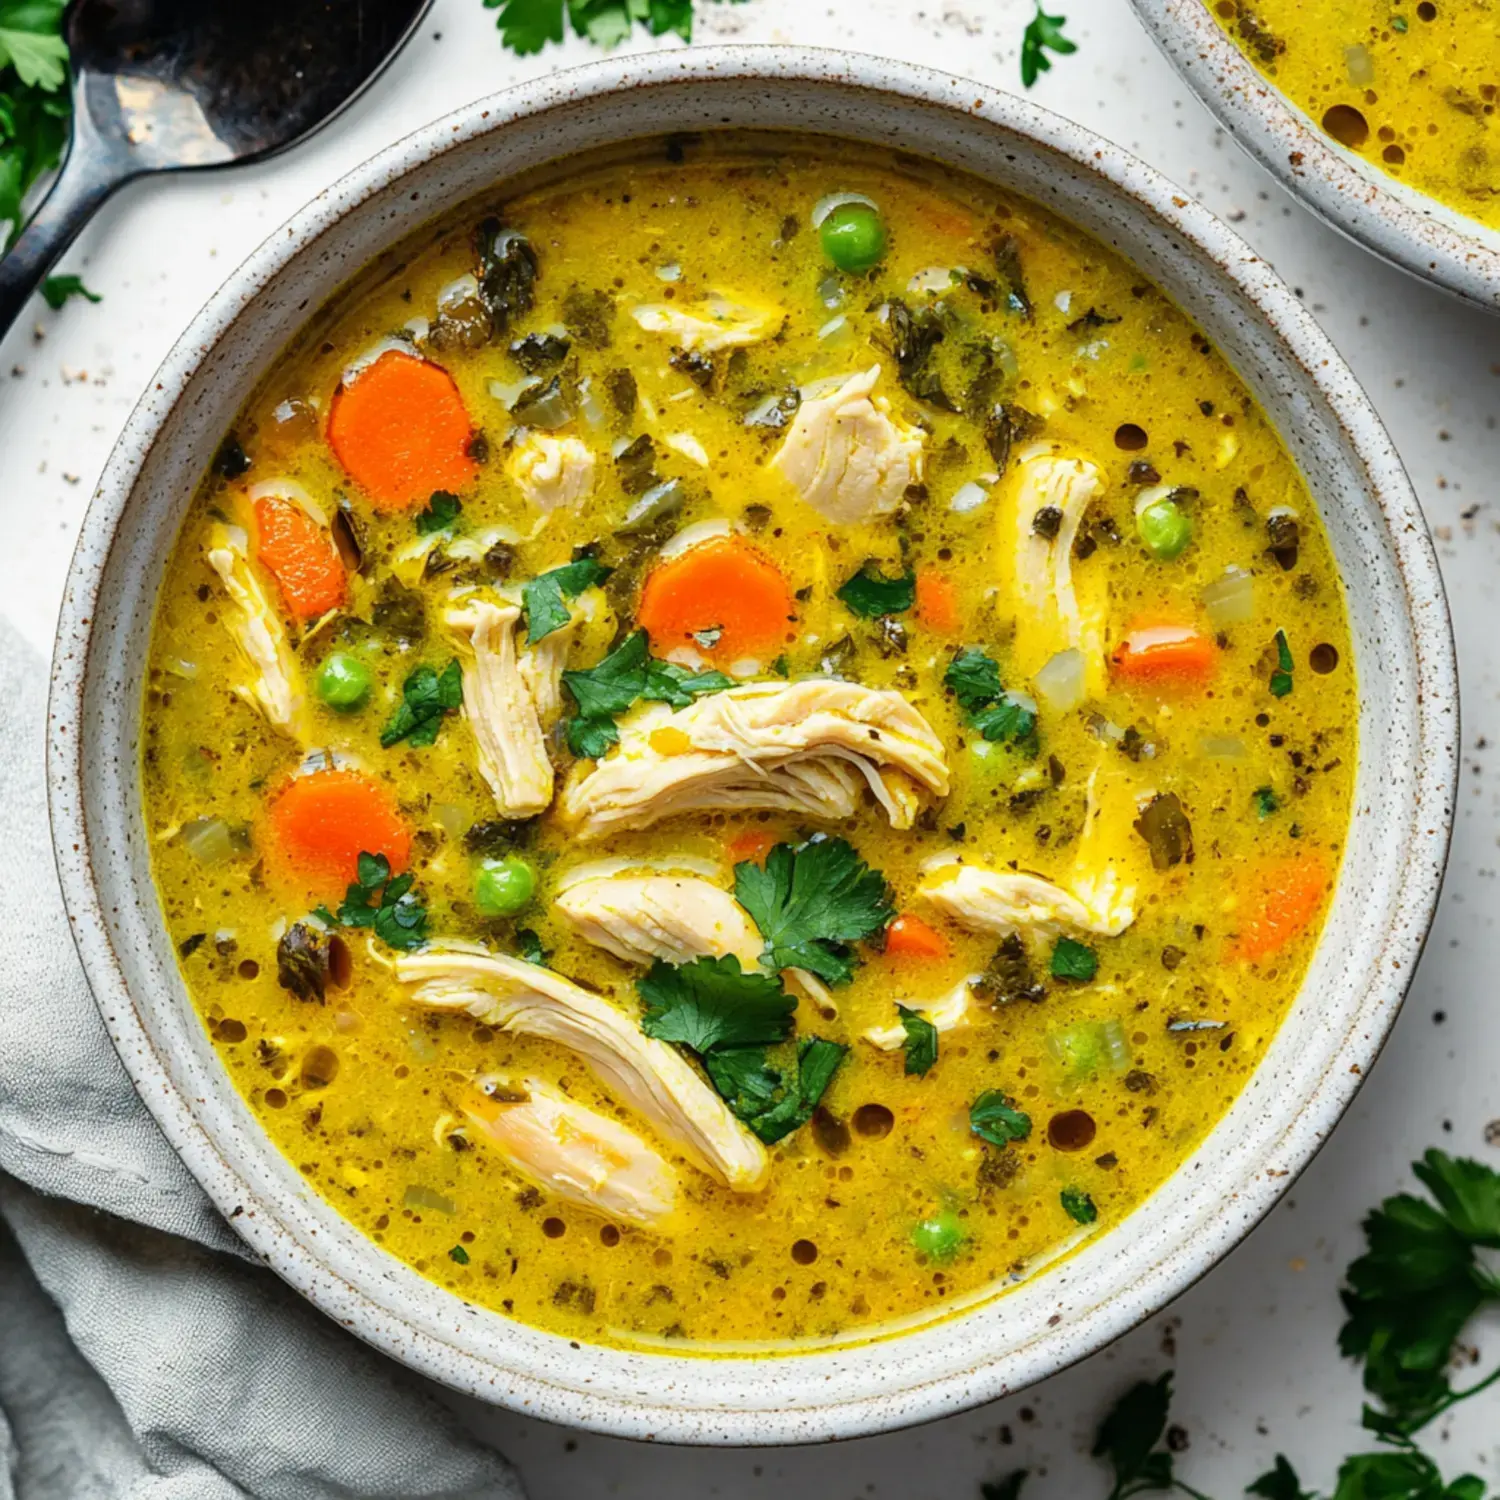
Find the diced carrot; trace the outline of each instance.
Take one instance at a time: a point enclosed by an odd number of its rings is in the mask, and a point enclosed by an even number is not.
[[[1275,859],[1255,870],[1243,884],[1242,909],[1246,915],[1237,936],[1227,948],[1229,958],[1256,962],[1275,955],[1308,929],[1322,908],[1330,884],[1331,868],[1323,853],[1312,851]]]
[[[1147,683],[1201,684],[1212,678],[1217,666],[1218,649],[1212,639],[1186,623],[1137,620],[1113,654],[1112,661],[1116,676],[1127,681]]]
[[[755,828],[741,833],[728,844],[727,851],[732,864],[748,862],[761,865],[778,840],[769,833]]]
[[[895,918],[886,930],[884,950],[887,956],[902,958],[941,959],[948,957],[949,947],[942,935],[922,919],[910,913],[903,913]]]
[[[338,461],[381,510],[396,510],[427,502],[435,491],[461,492],[473,482],[478,468],[469,451],[473,431],[461,395],[449,374],[436,364],[397,350],[388,350],[333,396],[327,435]]]
[[[314,620],[345,603],[348,592],[347,574],[331,535],[294,501],[277,496],[264,496],[254,503],[257,534],[256,558],[275,578],[289,611],[303,621]]]
[[[770,558],[738,537],[729,536],[709,540],[656,567],[645,580],[637,619],[648,632],[653,651],[660,656],[687,645],[709,660],[727,665],[741,659],[773,657],[784,647],[796,610],[787,581]]]
[[[331,894],[342,894],[343,888],[356,878],[359,853],[384,854],[394,874],[406,869],[410,855],[411,835],[390,793],[382,784],[356,771],[332,768],[292,778],[270,804],[268,815],[274,854],[287,873]]]
[[[941,634],[952,635],[957,633],[961,624],[955,586],[948,576],[936,570],[926,568],[917,570],[915,614],[923,625]]]

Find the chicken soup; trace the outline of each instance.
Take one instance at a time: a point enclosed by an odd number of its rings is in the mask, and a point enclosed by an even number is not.
[[[1500,230],[1500,124],[1495,115],[1500,93],[1500,12],[1486,0],[1423,0],[1416,4],[1375,4],[1370,0],[1213,0],[1213,12],[1242,51],[1299,107],[1336,140],[1389,175],[1488,227]]]
[[[240,416],[188,511],[161,595],[143,714],[144,789],[157,884],[186,985],[247,1106],[311,1186],[373,1241],[466,1300],[573,1339],[675,1351],[825,1345],[948,1314],[1032,1274],[1135,1211],[1213,1129],[1259,1061],[1300,986],[1340,864],[1355,764],[1355,681],[1341,587],[1313,501],[1269,424],[1215,347],[1133,267],[1037,206],[921,161],[839,143],[715,135],[642,146],[532,182],[416,237],[352,284],[280,358]]]

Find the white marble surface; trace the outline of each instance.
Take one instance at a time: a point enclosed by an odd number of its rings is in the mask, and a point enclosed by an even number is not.
[[[1361,1443],[1357,1373],[1335,1354],[1340,1271],[1359,1247],[1358,1218],[1378,1198],[1407,1184],[1406,1164],[1432,1143],[1499,1164],[1500,1074],[1500,934],[1496,927],[1500,818],[1488,746],[1500,738],[1500,640],[1494,583],[1499,566],[1500,320],[1490,321],[1378,265],[1306,216],[1224,138],[1155,52],[1121,0],[1068,0],[1069,29],[1082,48],[1040,81],[1035,97],[1127,145],[1226,217],[1300,290],[1352,363],[1396,438],[1435,531],[1456,619],[1465,706],[1464,768],[1453,862],[1433,937],[1395,1036],[1346,1121],[1295,1191],[1247,1243],[1161,1317],[1095,1359],[1017,1398],[914,1431],[818,1449],[712,1452],[656,1448],[574,1434],[465,1402],[464,1411],[520,1464],[536,1500],[605,1496],[658,1500],[779,1495],[787,1500],[977,1500],[977,1481],[1023,1465],[1036,1471],[1029,1500],[1101,1500],[1109,1488],[1086,1454],[1097,1414],[1130,1379],[1176,1365],[1180,1392],[1175,1413],[1190,1441],[1181,1472],[1195,1487],[1227,1500],[1285,1449],[1311,1484],[1329,1490],[1337,1460]],[[172,342],[232,266],[314,192],[381,146],[446,110],[534,71],[585,59],[581,44],[522,62],[503,52],[479,0],[438,0],[432,18],[398,64],[351,113],[303,149],[255,169],[133,186],[100,216],[65,262],[106,299],[50,313],[39,303],[0,349],[0,506],[10,529],[0,555],[0,605],[40,648],[48,646],[77,524],[121,424]],[[742,6],[700,6],[699,39],[845,45],[919,61],[1017,88],[1016,47],[1030,0],[958,0],[926,10],[891,0],[751,0]],[[1429,1434],[1430,1446],[1450,1475],[1467,1465],[1500,1487],[1500,1391]],[[1491,1360],[1500,1354],[1500,1329],[1485,1338]]]

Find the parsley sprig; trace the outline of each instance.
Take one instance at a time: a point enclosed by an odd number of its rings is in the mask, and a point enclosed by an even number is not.
[[[967,647],[957,653],[945,672],[944,683],[954,694],[972,726],[988,741],[1012,744],[1029,753],[1035,753],[1037,736],[1035,704],[1005,690],[996,661],[979,648]]]
[[[1042,72],[1050,71],[1053,61],[1045,54],[1049,51],[1059,56],[1070,55],[1077,51],[1077,45],[1063,34],[1066,17],[1061,15],[1047,15],[1040,0],[1036,0],[1035,14],[1023,33],[1020,55],[1020,67],[1023,86],[1030,89]]]
[[[22,227],[21,202],[37,178],[58,163],[66,138],[71,105],[66,87],[68,50],[59,32],[64,0],[0,0],[0,226],[0,253],[9,248]]]
[[[566,18],[576,34],[607,50],[621,43],[638,23],[654,36],[673,33],[691,42],[693,17],[692,0],[566,0]],[[497,22],[504,44],[522,56],[537,52],[549,43],[561,43],[564,35],[564,0],[484,0],[485,8],[499,11]]]
[[[914,606],[916,598],[916,574],[910,569],[893,577],[885,577],[875,560],[868,560],[837,590],[837,596],[851,612],[863,618],[873,618],[907,612]]]
[[[356,881],[347,887],[345,898],[335,913],[322,906],[315,913],[328,927],[369,928],[393,949],[408,950],[422,946],[427,940],[427,910],[413,888],[415,877],[411,872],[392,878],[390,863],[385,855],[362,852],[358,856]]]
[[[405,678],[402,701],[380,735],[381,747],[388,748],[404,740],[415,748],[434,745],[444,717],[459,708],[463,702],[462,669],[455,658],[439,672],[430,665],[419,666]]]
[[[620,740],[615,718],[639,700],[664,702],[675,708],[687,707],[696,697],[734,687],[733,679],[718,671],[693,673],[678,665],[649,657],[647,633],[638,630],[592,668],[564,672],[562,680],[578,706],[578,713],[567,721],[566,732],[569,746],[577,756],[598,759]]]
[[[937,1062],[939,1047],[939,1035],[936,1026],[918,1011],[898,1004],[897,1009],[904,1033],[904,1073],[909,1076],[924,1076]]]
[[[528,625],[527,642],[533,644],[568,624],[572,617],[567,602],[589,588],[606,580],[612,570],[598,563],[596,559],[586,556],[539,575],[522,586],[522,594]]]
[[[659,960],[636,986],[645,1007],[641,1025],[647,1035],[687,1047],[698,1055],[713,1084],[735,1114],[761,1139],[771,1145],[807,1123],[848,1049],[819,1037],[804,1038],[783,1065],[774,1065],[771,1050],[789,1037],[796,1001],[773,976],[757,972],[743,972],[736,957],[730,955],[674,966]]]
[[[763,867],[748,861],[735,866],[735,894],[766,940],[762,961],[772,971],[792,967],[805,969],[834,986],[851,981],[855,963],[847,945],[874,936],[894,915],[884,875],[865,864],[850,844],[842,839],[816,838],[800,846],[778,844],[768,853]]]

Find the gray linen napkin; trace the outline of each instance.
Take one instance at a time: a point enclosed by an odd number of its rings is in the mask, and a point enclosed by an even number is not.
[[[168,1145],[140,1101],[103,1029],[69,937],[49,843],[44,794],[45,662],[0,618],[0,849],[5,850],[5,917],[0,923],[0,1500],[350,1500],[523,1500],[519,1482],[508,1463],[466,1437],[424,1384],[325,1319],[251,1259]]]

